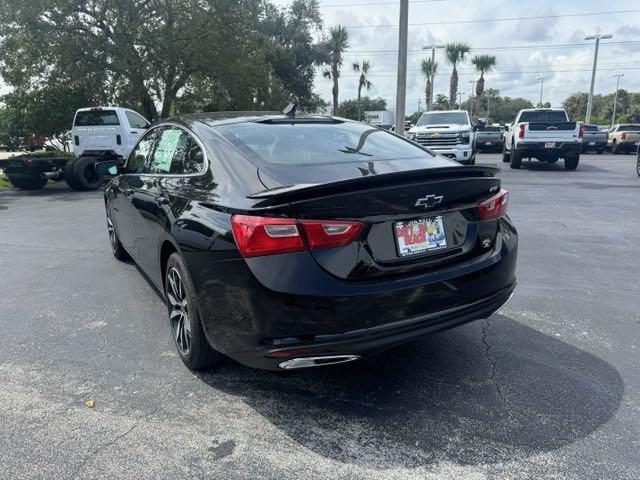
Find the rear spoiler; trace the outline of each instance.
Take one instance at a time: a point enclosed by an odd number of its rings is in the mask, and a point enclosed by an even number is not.
[[[263,207],[276,205],[283,202],[323,196],[355,189],[373,188],[392,185],[399,182],[413,183],[417,181],[433,181],[441,179],[479,177],[494,177],[500,170],[495,166],[477,166],[462,166],[442,167],[412,170],[353,178],[329,183],[315,184],[304,184],[288,185],[265,190],[247,195],[249,199],[263,200],[254,207]]]

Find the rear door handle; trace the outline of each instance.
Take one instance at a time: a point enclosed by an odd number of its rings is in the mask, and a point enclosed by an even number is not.
[[[169,198],[167,196],[163,195],[156,195],[155,197],[154,195],[154,200],[160,205],[168,205],[170,202]]]
[[[129,133],[137,135],[139,133],[135,131],[132,131]]]

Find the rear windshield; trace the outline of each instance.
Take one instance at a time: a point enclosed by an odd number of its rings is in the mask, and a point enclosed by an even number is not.
[[[433,158],[431,154],[411,142],[402,139],[384,130],[358,123],[346,122],[333,123],[307,122],[270,123],[266,122],[246,122],[248,123],[231,124],[218,127],[219,131],[246,154],[269,163],[282,164],[323,164],[359,160],[371,161],[422,157]]]
[[[595,132],[597,132],[599,129],[597,125],[584,125],[584,131]]]
[[[468,118],[465,112],[444,112],[440,113],[426,113],[422,115],[418,121],[417,126],[442,125],[448,125],[452,124],[463,125],[468,125]]]
[[[75,120],[74,126],[108,126],[119,125],[118,117],[114,110],[101,110],[99,111],[85,111],[77,112]]]
[[[618,131],[624,131],[628,132],[632,131],[633,132],[640,131],[640,125],[621,125],[618,129]]]
[[[557,123],[568,122],[567,117],[565,111],[527,111],[522,113],[520,117],[519,122],[528,122],[553,123]]]

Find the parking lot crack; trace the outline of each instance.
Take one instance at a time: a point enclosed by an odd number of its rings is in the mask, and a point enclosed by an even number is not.
[[[156,404],[154,408],[147,413],[139,416],[132,426],[123,432],[117,435],[109,441],[97,447],[88,455],[80,461],[79,465],[75,468],[70,477],[72,479],[78,478],[80,473],[92,460],[130,434],[144,421],[155,415],[160,409],[171,392],[175,390],[179,380],[176,380],[164,393]]]

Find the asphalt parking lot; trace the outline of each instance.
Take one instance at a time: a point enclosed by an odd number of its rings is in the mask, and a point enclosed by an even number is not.
[[[34,192],[0,189],[0,477],[9,479],[64,478],[385,479],[534,479],[640,479],[640,263],[640,178],[636,176],[633,156],[583,155],[579,170],[567,173],[561,165],[534,164],[520,171],[502,168],[503,185],[511,191],[510,213],[520,231],[519,286],[512,301],[492,318],[414,342],[359,364],[285,374],[257,371],[229,362],[206,373],[194,375],[183,366],[172,347],[163,302],[133,264],[121,263],[112,257],[106,233],[101,192],[75,192],[62,183]],[[499,155],[482,155],[481,163],[501,163]]]

